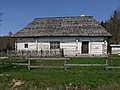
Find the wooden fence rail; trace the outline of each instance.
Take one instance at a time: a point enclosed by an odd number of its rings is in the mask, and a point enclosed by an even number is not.
[[[18,65],[22,66],[20,65],[24,66],[28,66],[28,64],[26,63],[17,63],[5,62],[0,62],[0,64],[7,65]]]
[[[107,70],[108,69],[113,69],[120,68],[120,66],[111,66],[109,62],[111,62],[108,60],[110,60],[108,57],[104,58],[105,62],[101,64],[79,64],[81,63],[74,64],[66,62],[70,59],[68,58],[27,58],[28,62],[29,63],[16,63],[10,62],[12,63],[8,62],[0,62],[0,64],[3,64],[8,65],[6,64],[15,65],[23,65],[28,66],[29,71],[31,68],[51,68],[49,69],[58,68],[56,69],[60,68],[58,69],[63,69],[67,70],[67,68],[78,66],[80,67],[83,66],[98,66],[103,67]],[[37,61],[37,60],[50,62],[51,61],[56,61],[56,62],[60,60],[61,62],[62,60],[64,64],[60,66],[59,65],[55,65],[51,66],[47,65],[40,66],[36,65],[32,65],[32,61]],[[116,60],[120,60],[120,59],[116,58],[118,59],[113,58]],[[112,60],[113,60],[112,58],[111,61]]]
[[[64,55],[63,49],[57,49],[59,50],[54,50],[46,51],[48,50],[44,51],[46,50],[34,51],[25,51],[21,50],[17,51],[13,50],[15,51],[9,51],[7,52],[7,56],[11,58],[14,57],[27,58],[31,58],[35,57],[33,58],[47,57],[63,57]]]
[[[30,70],[32,68],[43,68],[56,69],[63,69],[67,70],[67,67],[65,65],[68,59],[69,61],[69,58],[68,58],[29,58],[28,63],[28,69]],[[30,64],[33,62],[30,62],[34,60],[43,60],[52,61],[56,61],[60,60],[64,61],[64,66],[54,66],[56,65],[52,66],[34,66]]]
[[[66,71],[68,67],[69,68],[75,66],[101,66],[99,67],[104,66],[102,67],[108,66],[108,60],[109,59],[105,58],[105,63],[103,64],[73,64],[67,63],[67,60],[69,60],[69,58],[30,58],[28,61],[28,69],[30,70],[32,68],[64,68]],[[37,60],[48,60],[46,61],[57,60],[55,61],[60,60],[64,60],[64,66],[35,66],[31,65],[31,59],[32,61]]]
[[[68,66],[66,67],[71,66],[107,66],[107,64],[65,64],[65,66]]]
[[[120,66],[118,66],[112,65],[114,61],[116,61],[120,60],[120,57],[108,57],[108,61],[107,62],[109,63],[108,66],[103,67],[107,70],[110,69],[120,69]]]
[[[116,69],[120,68],[120,66],[106,66],[103,68],[108,69]]]

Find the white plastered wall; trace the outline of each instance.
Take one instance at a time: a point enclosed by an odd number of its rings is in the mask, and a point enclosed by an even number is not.
[[[82,55],[81,54],[82,41],[88,41],[89,43],[89,51],[88,49],[89,53],[87,54],[102,54],[106,53],[107,49],[107,42],[105,42],[104,37],[42,37],[42,38],[40,37],[38,38],[21,38],[23,39],[18,38],[16,44],[17,45],[16,48],[17,46],[16,50],[39,50],[37,51],[42,50],[50,50],[50,41],[60,41],[60,48],[64,50],[64,54],[68,56]],[[28,44],[28,48],[26,48],[25,49],[24,44]]]

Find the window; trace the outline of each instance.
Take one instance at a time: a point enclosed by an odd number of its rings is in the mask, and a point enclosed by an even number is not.
[[[28,44],[24,44],[24,48],[28,48]]]
[[[60,49],[60,42],[58,41],[54,41],[50,42],[50,49]]]

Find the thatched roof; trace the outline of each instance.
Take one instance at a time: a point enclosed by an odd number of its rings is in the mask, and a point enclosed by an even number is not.
[[[73,17],[60,17],[44,18],[37,18],[35,19],[26,26],[21,30],[17,32],[14,36],[15,37],[28,37],[45,36],[111,36],[111,34],[106,31],[102,26],[98,24],[96,20],[91,16],[75,16]]]

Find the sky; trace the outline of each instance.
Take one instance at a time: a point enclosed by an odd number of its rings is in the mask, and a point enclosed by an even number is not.
[[[0,12],[4,13],[3,14],[0,18],[1,20],[2,18],[2,22],[0,22],[0,36],[6,35],[10,32],[14,33],[13,34],[17,32],[23,28],[35,18],[50,17],[57,17],[74,16],[81,16],[79,15],[93,16],[96,20],[100,22],[109,19],[109,18],[113,13],[113,11],[120,7],[120,0],[0,0]]]

